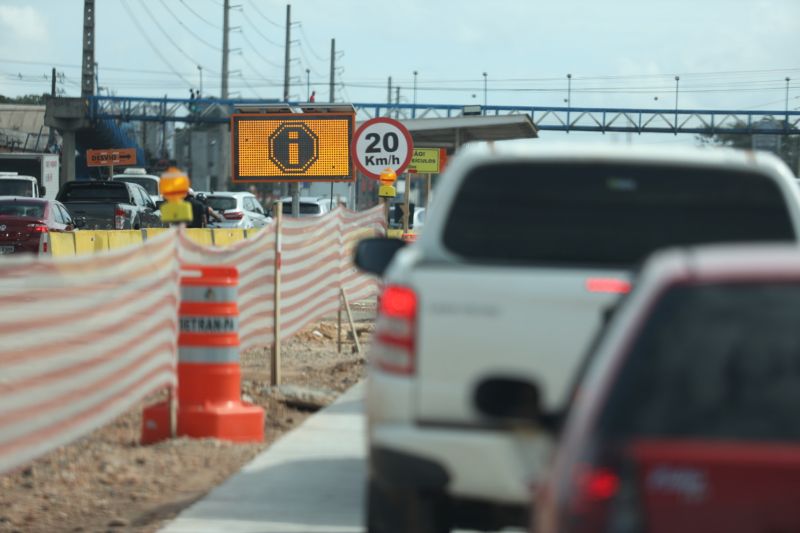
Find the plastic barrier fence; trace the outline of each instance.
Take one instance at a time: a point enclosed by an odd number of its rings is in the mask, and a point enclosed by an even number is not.
[[[180,264],[235,265],[239,271],[239,334],[242,349],[270,345],[274,340],[273,306],[276,229],[272,224],[250,236],[228,230],[210,230],[213,247],[196,241],[208,242],[207,234],[173,229],[126,232],[80,231],[70,234],[50,234],[55,256],[0,256],[0,474],[82,436],[122,414],[151,392],[175,383]],[[338,209],[325,217],[286,220],[282,229],[281,308],[283,319],[281,334],[285,339],[326,314],[337,311],[339,288],[344,288],[353,302],[376,294],[377,280],[357,272],[352,263],[352,248],[359,239],[385,233],[382,207],[359,213]],[[233,243],[220,248],[220,242]]]
[[[296,219],[285,216],[282,231],[282,285],[281,289],[282,337],[291,336],[315,320],[338,309],[339,288],[344,288],[352,302],[377,294],[377,282],[375,278],[359,273],[352,264],[353,247],[360,239],[385,233],[385,224],[382,207],[358,213],[340,208],[323,217],[304,218]],[[201,246],[181,233],[181,260],[187,263],[203,265],[237,265],[241,282],[239,286],[240,336],[242,349],[271,345],[274,339],[273,321],[275,237],[274,226],[268,226],[251,237],[224,248]]]
[[[176,341],[179,272],[173,232],[134,248],[97,255],[59,258],[25,256],[5,257],[0,262],[0,474],[90,432],[128,410],[148,394],[173,383],[175,379]]]

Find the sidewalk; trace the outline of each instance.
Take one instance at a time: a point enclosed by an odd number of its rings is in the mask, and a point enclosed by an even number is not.
[[[161,533],[362,533],[363,493],[365,473],[365,454],[363,404],[363,385],[359,384],[340,397],[334,404],[309,418],[301,426],[280,439],[228,480],[183,512],[163,529]]]

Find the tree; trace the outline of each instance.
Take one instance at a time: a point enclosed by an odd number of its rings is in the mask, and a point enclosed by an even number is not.
[[[788,135],[779,135],[779,142],[775,149],[770,150],[781,158],[792,170],[796,175],[800,175],[800,129],[792,127]],[[735,134],[722,132],[714,134],[702,134],[697,136],[697,140],[703,145],[716,146],[725,146],[742,149],[751,149],[758,145],[757,138],[760,134]],[[769,124],[782,129],[786,121],[779,121],[774,120]],[[732,128],[747,128],[747,124],[738,120]]]
[[[45,100],[46,94],[39,95],[33,94],[26,95],[14,97],[8,97],[0,94],[0,104],[8,104],[31,105],[45,105]]]

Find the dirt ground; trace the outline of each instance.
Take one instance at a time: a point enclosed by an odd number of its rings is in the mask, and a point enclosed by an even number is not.
[[[234,473],[283,434],[300,424],[313,410],[289,406],[283,396],[269,387],[269,349],[251,351],[242,355],[242,397],[264,407],[266,413],[265,442],[256,444],[234,444],[213,439],[195,440],[180,438],[148,446],[140,446],[141,405],[80,440],[52,452],[24,468],[0,477],[0,532],[131,532],[142,533],[155,531],[168,520]],[[352,342],[345,342],[341,354],[336,351],[336,321],[326,320],[313,325],[283,344],[282,383],[307,387],[328,392],[331,399],[349,388],[364,376],[364,359],[355,352]],[[371,305],[357,305],[354,310],[361,342],[367,341],[372,330]],[[150,398],[141,404],[145,405],[158,398]],[[345,320],[344,333],[350,332]]]

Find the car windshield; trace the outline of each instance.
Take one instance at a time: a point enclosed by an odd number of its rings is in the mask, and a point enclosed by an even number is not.
[[[322,207],[318,204],[315,203],[301,202],[299,208],[300,215],[317,215],[322,213]],[[292,209],[292,202],[283,202],[283,210],[284,214],[291,215],[293,214]]]
[[[237,203],[236,198],[225,196],[208,196],[206,199],[207,206],[208,205],[215,210],[219,211],[223,211],[227,210],[236,209]]]
[[[451,208],[444,235],[445,245],[453,252],[472,260],[556,264],[570,266],[589,265],[609,267],[628,267],[636,264],[657,249],[677,245],[756,241],[793,241],[796,235],[783,195],[775,183],[765,177],[749,173],[674,167],[668,165],[554,164],[513,163],[481,166],[468,175]],[[486,205],[497,206],[487,212]]]
[[[71,187],[65,190],[63,195],[58,199],[63,202],[80,201],[105,201],[126,203],[130,201],[130,197],[126,186],[120,185],[117,187],[106,185],[95,186],[91,184],[85,186]]]
[[[676,287],[663,296],[650,314],[627,355],[599,422],[601,433],[609,438],[623,438],[632,436],[723,439],[800,442],[800,332],[797,323],[797,311],[800,307],[800,284],[788,283],[754,284],[739,283],[693,287]]]
[[[29,180],[0,179],[0,196],[25,196],[29,197],[33,195],[33,189],[32,184]]]
[[[36,218],[42,218],[44,215],[45,207],[43,203],[37,202],[38,203],[3,200],[0,200],[0,216],[14,216]]]
[[[142,186],[146,190],[149,195],[154,196],[159,195],[159,185],[157,181],[152,179],[145,178],[141,178],[122,176],[115,176],[113,179],[116,181],[120,181],[129,183],[133,183]]]

